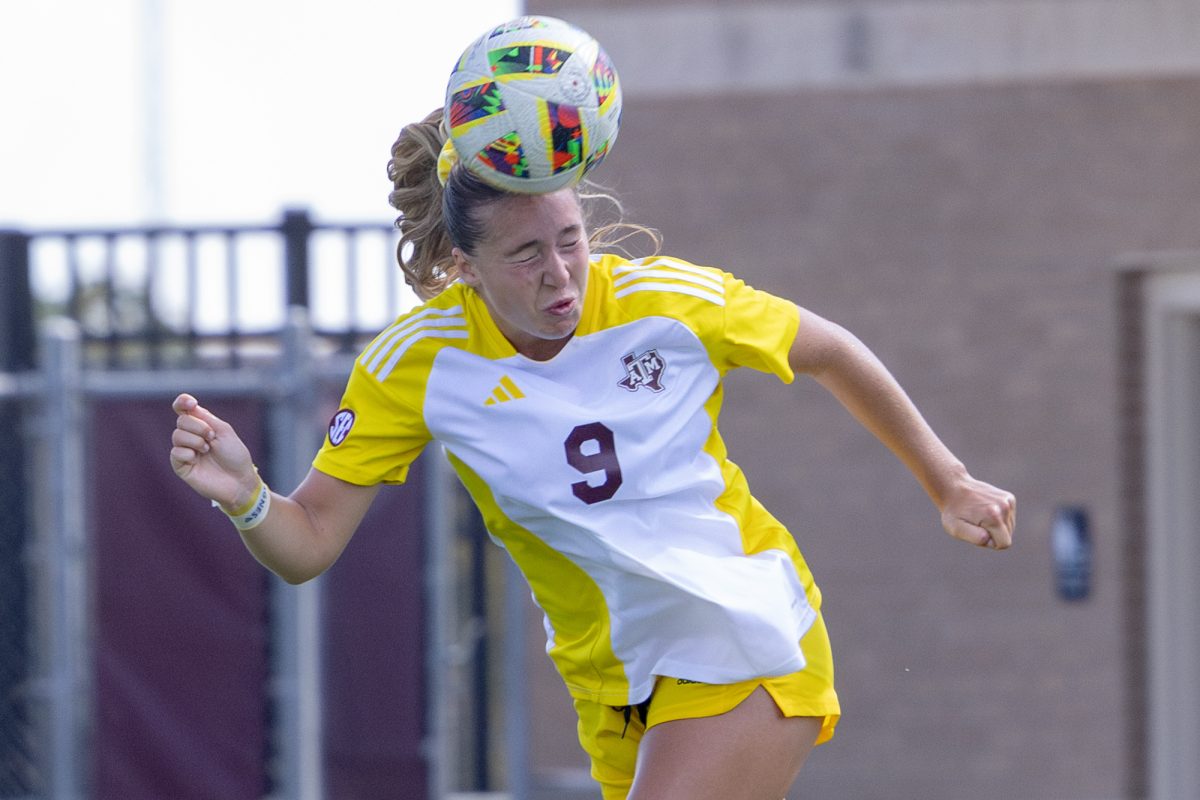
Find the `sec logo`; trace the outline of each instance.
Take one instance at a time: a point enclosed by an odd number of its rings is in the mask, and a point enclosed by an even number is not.
[[[348,409],[340,409],[332,418],[329,425],[328,436],[330,443],[335,447],[341,444],[348,436],[355,422],[355,416],[354,412]]]

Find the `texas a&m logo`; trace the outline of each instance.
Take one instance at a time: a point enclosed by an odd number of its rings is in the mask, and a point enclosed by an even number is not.
[[[632,353],[626,354],[621,360],[626,372],[626,377],[617,383],[630,392],[635,392],[643,386],[656,393],[663,391],[662,378],[666,363],[654,348],[637,356]]]

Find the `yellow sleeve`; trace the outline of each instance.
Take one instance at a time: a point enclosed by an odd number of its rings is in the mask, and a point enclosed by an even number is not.
[[[404,483],[411,464],[431,438],[422,415],[425,377],[414,365],[396,370],[384,381],[380,381],[356,361],[338,411],[330,421],[324,443],[313,462],[315,468],[334,477],[359,485],[374,485],[380,483]]]
[[[709,346],[715,366],[723,373],[734,367],[748,367],[778,376],[784,383],[791,383],[795,377],[788,360],[788,355],[797,333],[799,322],[799,309],[794,303],[753,288],[734,276],[726,273],[724,279],[724,331],[720,339]]]

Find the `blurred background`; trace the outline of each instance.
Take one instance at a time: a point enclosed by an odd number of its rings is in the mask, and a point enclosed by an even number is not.
[[[457,53],[483,29],[523,11],[565,17],[599,37],[621,73],[625,101],[621,139],[595,177],[624,197],[630,218],[662,230],[666,253],[725,269],[849,327],[880,355],[974,475],[1014,491],[1019,501],[1017,546],[999,555],[951,542],[915,480],[817,386],[732,374],[721,429],[759,499],[793,529],[823,589],[844,714],[835,739],[812,754],[794,797],[1075,800],[1200,798],[1200,546],[1196,539],[1200,452],[1200,12],[1194,0],[894,0],[739,2],[530,0],[526,3],[184,3],[63,1],[0,7],[0,693],[0,798],[593,798],[567,695],[546,656],[538,613],[435,456],[422,457],[408,486],[385,493],[340,562],[316,583],[287,588],[252,562],[224,519],[179,484],[165,464],[172,395],[188,389],[240,427],[272,486],[286,492],[305,472],[359,346],[414,301],[396,272],[384,164],[399,127],[441,104],[442,83]]]

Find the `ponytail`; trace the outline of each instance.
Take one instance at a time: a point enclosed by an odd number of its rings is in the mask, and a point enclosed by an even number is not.
[[[404,127],[392,147],[386,173],[393,184],[388,203],[399,212],[395,224],[401,235],[397,248],[397,260],[408,284],[422,300],[435,296],[457,277],[452,254],[452,244],[442,216],[442,189],[436,173],[437,158],[445,138],[441,130],[442,112],[439,108],[420,121]]]

